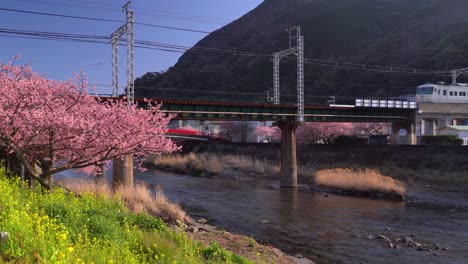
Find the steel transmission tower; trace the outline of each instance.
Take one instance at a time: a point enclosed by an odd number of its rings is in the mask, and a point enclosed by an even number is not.
[[[124,34],[127,34],[127,100],[128,104],[134,104],[134,14],[131,8],[131,3],[129,0],[123,7],[123,9],[126,13],[126,24],[118,28],[115,32],[111,34],[112,56],[112,85],[113,87],[112,96],[117,97],[118,95],[118,87],[119,83],[118,72],[119,63],[118,54],[118,47],[120,39]]]
[[[297,59],[297,121],[304,122],[304,38],[301,34],[300,26],[295,26],[288,29],[289,35],[289,48],[272,54],[273,68],[273,89],[274,87],[273,102],[275,104],[280,104],[280,62],[282,58],[292,54],[296,55]],[[296,45],[297,46],[293,47],[293,43],[294,39],[296,41]]]

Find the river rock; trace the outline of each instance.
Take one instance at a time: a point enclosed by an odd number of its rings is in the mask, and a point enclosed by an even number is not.
[[[433,246],[434,249],[436,250],[440,250],[441,248],[438,244],[434,243]]]
[[[411,236],[412,237],[416,237],[416,234],[412,233]]]
[[[394,248],[394,244],[393,243],[389,243],[389,247],[392,248]]]
[[[413,243],[413,242],[412,238],[408,237],[405,237],[404,239],[405,243]]]
[[[196,227],[191,226],[191,228],[190,226],[187,230],[188,232],[197,233],[198,232],[198,228]]]
[[[385,230],[390,231],[392,229],[389,227],[385,227]]]
[[[372,240],[376,238],[372,235],[369,235],[366,237],[368,240]]]
[[[238,176],[233,176],[232,179],[236,180],[240,180],[240,177]]]
[[[267,224],[270,222],[267,220],[262,220],[261,223],[263,224]]]
[[[208,232],[208,230],[204,228],[200,227],[199,229],[198,227],[198,232],[203,233],[204,232]]]
[[[300,254],[295,254],[295,257],[300,259],[304,257]]]
[[[447,251],[448,249],[449,248],[443,247],[442,250]]]
[[[377,239],[387,240],[387,239],[384,235],[380,234],[378,234],[377,237]]]
[[[2,231],[1,233],[0,231],[0,244],[7,243],[10,236],[8,232],[6,232]]]
[[[196,221],[199,223],[204,224],[209,223],[207,222],[209,221],[204,218],[200,218]]]

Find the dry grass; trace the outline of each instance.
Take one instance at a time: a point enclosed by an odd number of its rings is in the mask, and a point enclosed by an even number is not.
[[[181,208],[179,205],[170,202],[164,194],[162,190],[158,187],[153,191],[145,184],[138,184],[133,187],[125,187],[117,190],[115,194],[110,186],[105,183],[100,183],[94,180],[76,179],[66,179],[61,181],[61,185],[80,194],[91,193],[99,196],[103,196],[111,198],[121,198],[128,209],[129,208],[132,212],[137,213],[145,212],[163,220],[167,223],[175,224],[182,223],[186,223],[188,219],[185,212]]]
[[[272,174],[278,174],[280,170],[279,165],[272,162],[257,159],[252,157],[237,155],[196,154],[190,153],[186,155],[152,156],[147,159],[147,163],[154,165],[158,168],[164,169],[181,173],[192,173],[199,174],[203,173],[214,174],[220,174],[227,170],[235,170],[248,173],[265,174],[267,173]]]
[[[213,155],[196,155],[193,153],[186,155],[176,155],[154,156],[149,157],[147,160],[148,163],[155,165],[160,168],[167,169],[178,172],[193,173],[201,173],[218,174],[222,172],[224,168],[217,157]]]
[[[280,169],[279,165],[275,164],[275,163],[264,160],[260,160],[253,157],[236,155],[224,155],[219,158],[223,164],[229,168],[240,171],[249,173],[264,174],[266,173],[275,174],[279,173]]]
[[[383,175],[379,171],[368,169],[359,170],[343,169],[329,169],[317,171],[314,176],[314,179],[317,185],[321,185],[329,187],[350,190],[354,190],[362,192],[371,192],[394,193],[404,195],[406,191],[405,186],[399,181]]]
[[[257,159],[249,156],[233,155],[199,154],[191,153],[183,156],[181,155],[171,156],[153,157],[149,162],[162,169],[167,169],[182,173],[206,173],[217,174],[225,172],[227,170],[235,170],[247,173],[255,173],[261,175],[280,175],[280,165],[270,161]],[[321,170],[312,164],[298,166],[298,176],[303,180],[309,180],[317,185],[320,185],[332,188],[337,188],[350,191],[369,192],[394,193],[404,195],[406,190],[404,185],[398,180],[382,175],[379,171],[370,169],[325,169]],[[412,178],[409,174],[405,179]]]

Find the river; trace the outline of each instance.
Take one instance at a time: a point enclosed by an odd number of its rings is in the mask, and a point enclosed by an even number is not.
[[[259,180],[249,177],[242,177],[238,180],[230,179],[213,179],[179,175],[150,170],[145,172],[135,172],[135,182],[143,182],[153,186],[159,185],[170,200],[179,203],[189,215],[196,219],[200,217],[208,219],[210,224],[232,232],[254,237],[258,241],[273,245],[290,254],[297,254],[326,263],[468,263],[468,210],[391,201],[377,200],[331,195],[327,197],[323,194],[271,188],[277,182],[269,180]],[[366,238],[370,235],[376,236],[381,234],[389,238],[406,237],[410,236],[417,243],[431,244],[435,243],[449,250],[419,251],[414,248],[404,247],[392,250],[384,240]]]

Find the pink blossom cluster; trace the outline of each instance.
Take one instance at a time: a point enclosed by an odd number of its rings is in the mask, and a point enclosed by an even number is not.
[[[341,135],[351,135],[355,134],[368,135],[383,135],[388,133],[388,124],[384,123],[349,123],[327,122],[311,122],[297,128],[296,133],[297,141],[299,144],[322,143],[331,143],[333,139]],[[262,126],[255,129],[258,136],[271,142],[274,141],[280,141],[281,135],[281,130],[277,127]]]

